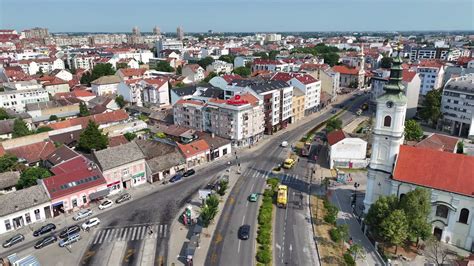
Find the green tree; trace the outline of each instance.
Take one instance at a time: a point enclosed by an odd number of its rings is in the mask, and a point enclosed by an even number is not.
[[[173,72],[175,71],[173,67],[171,67],[170,63],[166,61],[162,60],[164,61],[159,61],[156,65],[155,70],[163,72]]]
[[[11,118],[9,117],[11,116],[7,113],[6,109],[2,108],[0,108],[0,120],[3,120]]]
[[[243,77],[247,77],[251,75],[251,69],[247,67],[241,66],[243,67],[238,67],[233,70],[233,73],[239,75]]]
[[[457,144],[456,153],[460,154],[464,154],[464,142],[462,141]]]
[[[8,153],[0,157],[0,172],[4,172],[14,170],[16,165],[18,164],[18,158],[15,156],[11,154]]]
[[[331,65],[329,66],[333,66],[336,65],[339,61],[340,56],[336,53],[331,52],[329,53],[322,54],[323,58],[325,63]]]
[[[405,122],[405,139],[409,141],[418,141],[422,139],[423,135],[423,130],[422,128],[416,120],[410,119]]]
[[[176,73],[177,75],[181,75],[182,73],[182,66],[178,66],[176,69]]]
[[[260,57],[262,59],[269,59],[269,57],[268,53],[264,52],[256,52],[252,55],[258,57]]]
[[[367,214],[365,221],[370,227],[373,234],[379,238],[383,238],[381,225],[385,218],[396,209],[398,208],[398,200],[396,196],[381,196],[376,202],[372,204]]]
[[[203,79],[202,83],[209,83],[210,80],[214,77],[219,76],[214,72],[210,72],[207,77]]]
[[[365,250],[362,246],[362,245],[355,243],[356,244],[352,244],[348,250],[348,251],[352,256],[355,259],[353,260],[357,260],[359,258],[365,259]]]
[[[431,233],[431,226],[428,222],[428,218],[431,211],[431,203],[429,191],[425,189],[420,188],[416,188],[415,190],[408,192],[405,196],[401,198],[399,206],[405,213],[409,225],[408,232],[410,239],[415,239],[418,247],[420,237],[423,241],[429,237]]]
[[[80,81],[80,83],[83,84],[90,86],[90,84],[93,80],[92,81],[92,77],[91,73],[87,72],[86,72],[81,76]]]
[[[124,134],[124,137],[129,141],[131,141],[137,137],[138,136],[134,133],[132,132],[128,132]]]
[[[386,69],[390,69],[393,61],[393,58],[388,56],[384,56],[381,60],[381,67]]]
[[[230,55],[223,55],[219,57],[219,60],[224,61],[228,63],[229,63],[233,64],[235,57],[236,56]]]
[[[215,195],[210,195],[206,200],[206,205],[207,205],[212,209],[218,209],[219,202],[219,198]]]
[[[57,121],[58,119],[59,118],[55,115],[51,115],[49,118],[49,121]]]
[[[128,64],[124,62],[120,63],[117,63],[116,66],[117,71],[119,69],[125,68],[128,68]]]
[[[211,57],[206,57],[202,59],[197,62],[197,64],[201,66],[202,68],[206,69],[206,67],[214,62],[214,59]]]
[[[87,84],[89,87],[91,82],[103,76],[111,75],[115,75],[115,71],[111,63],[101,63],[96,65],[95,65],[91,72],[92,73],[85,73],[81,78],[81,84]]]
[[[94,149],[99,150],[107,148],[108,144],[108,137],[102,133],[97,124],[91,120],[90,120],[85,130],[81,134],[78,143],[78,149],[79,149],[85,152],[90,152]]]
[[[126,103],[123,96],[122,95],[118,95],[115,99],[116,104],[118,105],[120,109],[123,109],[125,107]]]
[[[432,125],[435,129],[440,118],[442,118],[441,106],[441,102],[442,90],[440,89],[433,89],[426,94],[423,104],[423,106],[420,111],[420,117],[427,122],[430,122]]]
[[[32,168],[28,168],[23,172],[21,173],[20,178],[16,186],[17,189],[22,189],[30,187],[36,185],[38,179],[42,179],[51,176],[51,174],[47,169],[40,167],[30,167]]]
[[[14,121],[12,137],[15,138],[24,136],[29,135],[32,133],[29,129],[26,124],[22,119],[18,118]]]
[[[276,50],[272,50],[271,52],[270,50],[268,57],[270,58],[268,59],[275,60],[276,58],[276,57],[279,53],[280,52]]]
[[[406,215],[403,210],[397,209],[388,215],[383,221],[381,225],[382,233],[383,238],[391,244],[396,246],[395,253],[396,255],[398,250],[398,246],[400,245],[407,239],[409,227]]]
[[[42,127],[38,127],[36,130],[36,133],[41,133],[51,131],[53,130],[53,128],[46,126],[40,126]]]
[[[327,121],[326,126],[326,132],[329,133],[335,130],[341,129],[342,127],[342,120],[338,118],[331,118],[331,119]]]
[[[226,191],[228,187],[228,181],[226,180],[221,180],[219,184],[219,190],[217,192],[219,195],[224,196]]]
[[[176,84],[175,87],[179,88],[187,86],[182,82],[180,82]]]
[[[81,101],[79,105],[79,116],[81,117],[85,117],[90,115],[90,113],[85,102]]]

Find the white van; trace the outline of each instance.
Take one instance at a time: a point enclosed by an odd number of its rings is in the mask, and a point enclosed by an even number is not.
[[[287,141],[284,141],[281,143],[281,147],[287,147],[288,146],[288,142]]]

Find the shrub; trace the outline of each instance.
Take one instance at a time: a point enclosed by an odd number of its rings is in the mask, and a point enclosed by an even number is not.
[[[257,252],[257,261],[264,264],[269,264],[271,261],[271,253],[270,249],[268,245],[264,245],[259,248]]]
[[[262,245],[266,245],[270,244],[271,236],[271,229],[269,228],[260,228],[258,231],[257,242]]]
[[[324,217],[324,221],[331,224],[335,224],[336,222],[338,210],[337,207],[336,207],[328,202],[326,203],[324,203],[327,211],[326,215]]]
[[[224,196],[226,191],[228,187],[228,181],[226,180],[221,180],[219,184],[219,190],[217,192],[220,196]]]
[[[331,228],[329,232],[331,240],[335,242],[340,242],[341,240],[341,236],[338,229],[336,228]]]
[[[350,253],[349,252],[345,252],[347,253],[344,253],[343,258],[346,265],[351,266],[355,266],[356,264],[356,263],[354,259]]]

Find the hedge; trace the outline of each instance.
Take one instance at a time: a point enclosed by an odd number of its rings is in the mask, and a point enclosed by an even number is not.
[[[272,226],[273,202],[274,193],[276,193],[271,189],[266,189],[263,194],[262,204],[259,209],[258,220],[259,227],[257,233],[257,242],[259,245],[256,256],[257,262],[265,265],[270,263],[272,258],[271,246]]]

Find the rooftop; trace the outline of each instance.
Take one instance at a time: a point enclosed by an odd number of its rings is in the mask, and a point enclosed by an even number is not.
[[[36,185],[34,186],[5,194],[6,195],[0,195],[0,202],[2,202],[2,208],[0,208],[0,217],[3,217],[9,214],[12,214],[16,212],[31,208],[35,206],[49,202],[50,200],[43,186],[41,185]]]
[[[92,152],[97,161],[103,171],[109,170],[114,168],[125,164],[134,162],[145,158],[144,154],[139,147],[135,142],[130,142],[125,144],[113,147],[108,148],[103,150]]]

